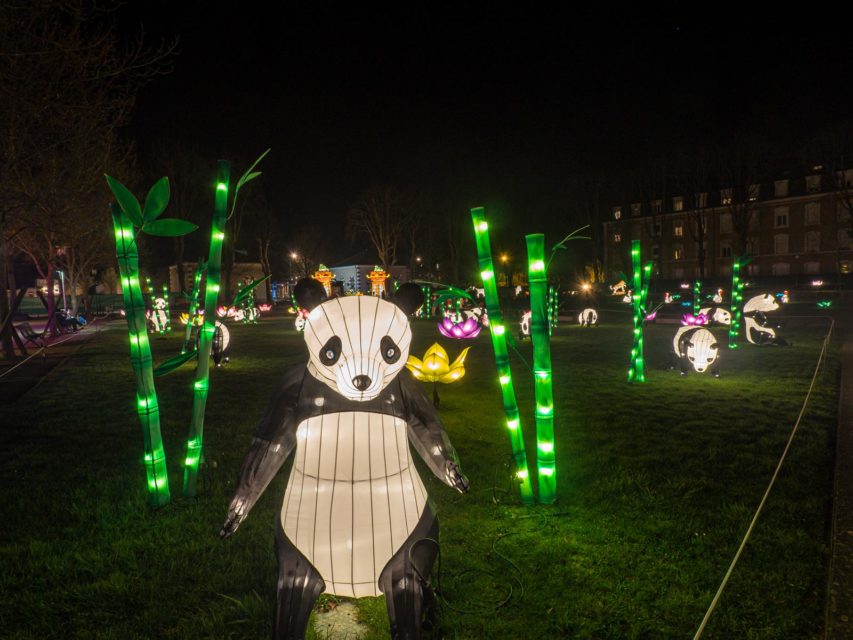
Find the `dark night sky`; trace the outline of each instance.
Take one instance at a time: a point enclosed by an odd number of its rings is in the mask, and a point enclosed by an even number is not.
[[[589,169],[611,174],[674,147],[721,139],[761,126],[791,140],[846,112],[853,96],[850,78],[853,49],[827,13],[809,16],[804,7],[788,14],[779,9],[750,13],[715,4],[713,19],[661,5],[654,14],[610,8],[604,13],[563,15],[520,6],[420,3],[389,10],[368,10],[363,3],[344,11],[314,2],[276,4],[279,14],[265,7],[223,2],[145,2],[128,6],[123,19],[129,25],[143,23],[150,36],[181,36],[175,71],[143,89],[131,131],[142,142],[169,135],[193,144],[212,156],[251,159],[268,146],[274,149],[265,164],[265,185],[287,228],[309,218],[343,222],[347,202],[368,185],[389,181],[470,202],[499,203],[512,217],[519,232],[560,231],[571,225],[570,177]]]

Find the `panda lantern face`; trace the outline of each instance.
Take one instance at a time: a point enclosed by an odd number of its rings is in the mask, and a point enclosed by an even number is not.
[[[338,393],[351,400],[366,401],[376,398],[403,368],[408,357],[411,340],[411,332],[406,314],[393,303],[372,296],[353,296],[329,300],[315,307],[308,316],[303,335],[309,350],[308,372]]]
[[[686,345],[686,355],[697,373],[702,373],[717,359],[718,353],[718,344],[712,333],[706,330],[700,329],[692,336]]]

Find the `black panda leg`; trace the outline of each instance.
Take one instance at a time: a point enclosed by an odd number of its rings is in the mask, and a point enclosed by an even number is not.
[[[438,521],[428,504],[417,525],[408,538],[384,567],[379,578],[379,587],[385,596],[391,631],[391,637],[395,640],[418,640],[421,636],[422,618],[425,613],[430,614],[433,603],[431,593],[423,582],[429,578],[438,552]],[[425,541],[421,542],[425,537],[437,542]],[[425,611],[425,598],[429,599]]]
[[[276,554],[278,562],[278,578],[273,633],[274,640],[301,640],[305,638],[309,617],[317,598],[325,589],[325,584],[319,573],[287,537],[282,528],[279,518],[276,529]]]

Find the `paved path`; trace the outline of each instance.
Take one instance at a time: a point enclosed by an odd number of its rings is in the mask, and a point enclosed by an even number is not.
[[[853,319],[848,309],[836,314],[837,328],[842,343],[841,356],[841,376],[839,394],[839,420],[837,430],[834,488],[831,556],[826,609],[826,629],[825,636],[827,640],[853,640]]]

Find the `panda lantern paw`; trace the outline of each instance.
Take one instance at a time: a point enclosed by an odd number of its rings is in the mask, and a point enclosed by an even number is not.
[[[461,471],[461,470],[457,464],[451,461],[447,461],[445,467],[445,476],[448,484],[463,494],[468,492],[470,485],[469,481]]]

